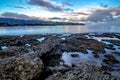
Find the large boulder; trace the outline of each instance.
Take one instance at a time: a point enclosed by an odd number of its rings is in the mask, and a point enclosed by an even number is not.
[[[42,60],[38,57],[36,52],[30,52],[26,53],[19,55],[20,54],[17,52],[15,53],[18,53],[18,55],[16,55],[12,50],[11,53],[12,51],[14,55],[9,56],[5,55],[1,56],[3,57],[0,56],[0,80],[30,80],[39,74],[40,74],[44,66],[43,67],[43,63]],[[19,49],[21,48],[17,48],[15,49]]]
[[[46,40],[42,43],[35,46],[34,45],[34,50],[39,53],[39,56],[41,56],[46,53],[52,51],[50,50],[54,49],[54,47],[58,45],[59,44],[60,44],[58,40],[52,39],[50,38]]]

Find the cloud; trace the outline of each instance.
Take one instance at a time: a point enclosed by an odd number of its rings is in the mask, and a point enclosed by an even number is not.
[[[98,22],[112,21],[115,21],[119,19],[119,17],[118,15],[120,15],[120,7],[109,7],[107,8],[101,9],[97,9],[94,11],[92,13],[88,18],[89,21]],[[118,17],[114,17],[117,16],[118,16]]]
[[[65,13],[63,16],[65,17],[67,21],[73,21],[78,22],[83,21],[87,22],[85,21],[98,22],[103,22],[116,21],[120,21],[120,7],[107,7],[98,6],[89,8],[88,7],[86,8],[87,7],[84,8],[75,10],[69,13]]]
[[[74,12],[71,14],[75,16],[84,15],[88,15],[90,14],[85,12],[79,11],[81,12]]]
[[[50,11],[61,12],[65,10],[60,6],[56,5],[55,5],[51,2],[48,0],[29,0],[28,3],[28,4],[37,6],[42,7]]]
[[[63,2],[62,6],[74,6],[68,2]]]
[[[84,21],[99,22],[103,22],[116,21],[120,21],[120,7],[103,7],[99,6],[101,7],[95,7],[94,9],[92,8],[75,10],[70,12],[62,12],[56,13],[52,12],[48,13],[42,13],[45,14],[45,18],[44,19],[42,14],[41,13],[42,17],[34,17],[23,14],[14,13],[10,12],[6,12],[1,14],[0,17],[2,16],[3,17],[9,18],[24,19],[39,19],[43,20],[56,21],[61,21],[76,22]],[[54,16],[51,16],[52,14]],[[48,16],[49,14],[50,16]],[[46,17],[47,16],[49,17]]]
[[[72,12],[74,10],[70,8],[66,8],[65,11]]]
[[[106,8],[106,7],[110,6],[109,5],[101,3],[100,4],[101,6]]]
[[[6,12],[2,14],[1,13],[2,17],[9,18],[22,19],[27,19],[25,20],[34,19],[34,17],[32,17],[22,14],[14,13],[10,12]]]
[[[24,6],[20,5],[17,5],[19,6],[14,6],[12,7],[19,8],[28,9],[32,9],[29,7]]]
[[[8,5],[8,6],[16,8],[27,9],[31,9],[31,8],[26,6],[20,5],[15,6],[11,5]]]
[[[54,18],[50,18],[48,19],[55,20],[53,19],[61,20],[61,18],[57,17],[52,17]]]
[[[49,19],[49,20],[54,21],[63,21],[68,20],[66,18],[54,17],[50,18]]]

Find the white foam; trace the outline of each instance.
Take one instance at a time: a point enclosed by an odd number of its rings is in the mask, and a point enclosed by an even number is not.
[[[116,38],[117,37],[112,38],[108,37],[97,37],[93,36],[92,38],[98,41],[107,40],[120,40],[120,39]]]
[[[112,43],[105,41],[104,43],[107,45],[112,44]]]
[[[61,40],[65,40],[65,38],[61,38]]]
[[[30,44],[26,43],[25,46],[32,46]]]
[[[1,49],[4,50],[8,48],[7,46],[1,46]]]
[[[65,36],[70,36],[72,34],[66,34],[68,33],[64,34],[61,35]]]
[[[39,42],[41,42],[45,40],[45,37],[44,37],[37,39]]]

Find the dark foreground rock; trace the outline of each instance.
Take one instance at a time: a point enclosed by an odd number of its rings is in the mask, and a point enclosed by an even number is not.
[[[10,55],[8,54],[0,56],[0,80],[30,80],[34,77],[38,75],[42,70],[44,67],[42,60],[38,57],[37,58],[36,53],[27,53],[23,52],[25,53],[21,55],[22,54],[16,54],[12,52],[10,53],[15,55],[8,56]],[[7,53],[9,53],[8,51]],[[17,51],[16,53],[18,53]]]
[[[119,73],[120,75],[120,59],[119,61],[120,55],[119,57],[120,49],[120,42],[119,33],[114,33],[92,34],[85,33],[83,34],[72,34],[68,35],[64,34],[52,34],[34,35],[14,36],[0,36],[0,80],[120,80]],[[65,55],[62,54],[64,53]],[[64,55],[64,60],[63,58]],[[81,60],[82,62],[79,61]]]
[[[93,66],[83,65],[81,66],[72,68],[72,69],[63,73],[62,72],[58,72],[48,77],[46,80],[114,80],[118,78],[114,77],[109,73],[103,71],[102,68]]]

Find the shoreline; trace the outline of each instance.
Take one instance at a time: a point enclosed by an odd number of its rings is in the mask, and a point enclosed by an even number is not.
[[[86,34],[92,34],[96,35],[105,34],[120,34],[120,32],[83,32],[79,33],[81,32],[78,32],[74,33],[76,32],[70,33],[65,32],[63,33],[39,33],[31,34],[33,33],[29,34],[11,34],[7,35],[9,34],[3,35],[5,34],[1,35],[0,34],[0,38],[2,36],[7,36],[11,37],[18,36],[18,37],[23,36],[34,36],[41,35],[45,36],[50,35],[57,35],[55,36],[60,35],[64,35],[62,36],[66,35],[69,36],[70,35],[81,34],[85,35]]]
[[[4,36],[0,36],[0,70],[1,68],[0,75],[0,79],[4,79],[6,80],[10,79],[29,80],[52,80],[54,79],[61,80],[74,79],[72,80],[84,79],[82,80],[89,79],[97,79],[99,78],[100,80],[104,79],[108,80],[113,79],[120,79],[120,74],[119,76],[120,70],[120,33],[76,33],[72,34],[45,34],[25,35],[18,36],[16,35],[12,36],[10,35]]]

